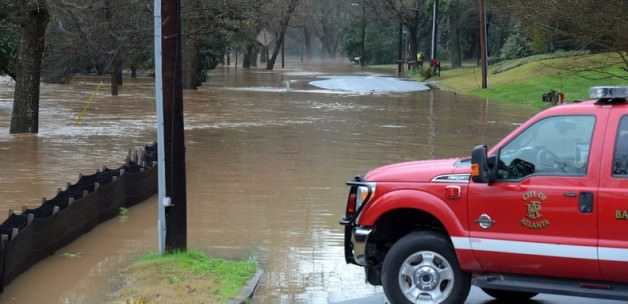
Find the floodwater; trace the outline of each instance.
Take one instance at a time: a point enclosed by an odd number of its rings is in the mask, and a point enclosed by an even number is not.
[[[188,174],[189,246],[217,256],[232,258],[255,258],[266,272],[257,295],[257,303],[324,303],[372,294],[379,290],[365,284],[361,269],[344,263],[342,227],[338,225],[346,199],[345,181],[376,166],[403,161],[468,155],[473,146],[483,143],[492,144],[533,114],[531,109],[510,105],[494,104],[445,92],[435,91],[394,94],[351,93],[341,90],[329,91],[308,85],[326,75],[359,75],[358,68],[337,66],[309,66],[273,72],[258,70],[248,71],[220,68],[211,72],[210,81],[197,91],[185,93]],[[127,81],[119,98],[107,96],[108,85],[96,77],[80,77],[70,85],[43,85],[41,132],[38,136],[8,134],[12,86],[0,83],[0,212],[36,206],[44,196],[52,197],[59,187],[76,180],[79,172],[90,173],[103,165],[114,166],[123,161],[128,149],[153,141],[155,116],[150,79]],[[155,224],[156,211],[154,199],[131,210],[127,216],[107,222],[39,264],[13,282],[0,297],[1,303],[102,303],[119,284],[116,274],[130,259],[156,247]]]

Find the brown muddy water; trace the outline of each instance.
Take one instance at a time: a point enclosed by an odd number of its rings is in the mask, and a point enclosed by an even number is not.
[[[376,166],[402,161],[467,155],[475,144],[492,144],[532,114],[532,110],[511,105],[495,104],[440,91],[402,94],[364,95],[319,90],[306,85],[319,73],[354,74],[359,72],[348,66],[307,67],[271,72],[260,70],[247,71],[219,68],[211,73],[209,82],[197,91],[185,93],[189,205],[189,246],[217,256],[232,258],[255,258],[266,272],[255,302],[262,303],[323,303],[366,295],[378,290],[365,284],[361,269],[344,263],[342,227],[338,225],[346,199],[345,181]],[[108,86],[97,78],[80,77],[70,85],[43,85],[40,135],[8,135],[12,89],[5,81],[0,85],[0,212],[38,205],[44,196],[52,197],[58,188],[76,179],[79,172],[90,173],[103,165],[115,166],[121,162],[128,150],[154,140],[154,107],[150,79],[127,81],[120,97],[107,97]],[[155,223],[156,212],[154,199],[131,210],[127,216],[107,222],[34,267],[11,284],[0,297],[1,303],[103,303],[120,284],[115,274],[134,257],[156,248]]]

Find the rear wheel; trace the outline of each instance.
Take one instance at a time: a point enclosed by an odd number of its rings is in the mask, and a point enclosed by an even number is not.
[[[538,295],[538,293],[523,292],[515,291],[503,290],[491,289],[485,288],[487,289],[482,289],[483,291],[492,297],[502,301],[510,303],[511,302],[520,302],[529,300],[534,297]]]
[[[402,238],[394,244],[385,257],[382,272],[382,282],[387,298],[394,304],[420,303],[425,304],[462,304],[468,295],[470,286],[470,278],[469,274],[462,272],[460,268],[453,248],[447,238],[432,232],[414,232]]]

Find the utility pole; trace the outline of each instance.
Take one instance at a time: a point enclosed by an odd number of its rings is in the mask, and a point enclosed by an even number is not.
[[[419,43],[419,38],[418,31],[419,27],[420,9],[421,5],[420,0],[416,0],[415,11],[415,21],[413,25],[414,29],[414,35],[416,36],[411,38],[416,42],[414,42],[415,46],[413,52],[415,54],[411,54],[411,55],[416,62],[415,66],[415,70],[418,71],[419,67],[418,64],[418,60],[417,56],[420,50]]]
[[[480,51],[481,55],[482,75],[482,88],[485,89],[488,87],[487,74],[488,76],[488,58],[487,35],[487,29],[485,1],[483,0],[479,0],[480,24]]]
[[[398,75],[400,78],[403,74],[403,51],[404,47],[403,42],[403,21],[400,15],[399,34],[398,40],[399,38],[398,47]]]
[[[434,0],[433,9],[433,21],[432,38],[431,59],[436,59],[437,55],[438,39],[437,40],[438,32],[438,10],[439,2],[438,0]]]
[[[365,44],[366,40],[366,25],[367,27],[366,18],[366,7],[365,0],[361,0],[362,16],[362,22],[361,43],[361,55],[360,64],[363,69],[366,65],[366,48]]]
[[[166,233],[165,251],[187,250],[187,217],[186,184],[185,149],[183,111],[182,60],[181,9],[181,0],[163,0],[162,10],[163,16],[162,33],[163,96],[164,100],[163,113],[164,117],[165,171],[166,195],[165,206]]]

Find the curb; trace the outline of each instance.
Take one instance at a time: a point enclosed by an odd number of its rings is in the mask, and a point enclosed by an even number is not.
[[[230,304],[244,304],[248,303],[248,301],[252,299],[264,273],[260,268],[255,274],[246,284],[242,289],[237,297],[233,299],[228,302]]]

